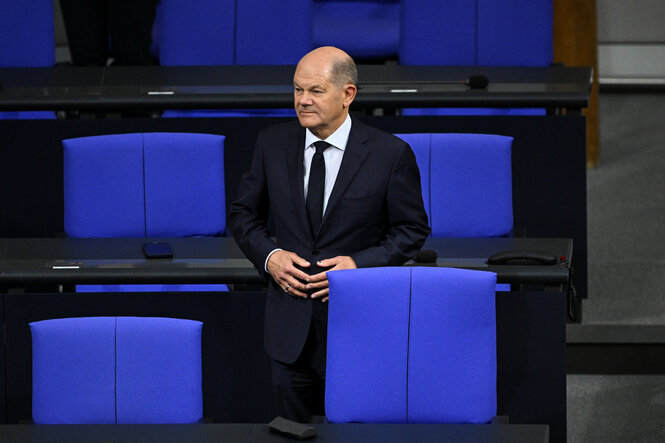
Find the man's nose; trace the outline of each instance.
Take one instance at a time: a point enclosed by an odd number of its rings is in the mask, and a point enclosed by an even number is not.
[[[312,104],[312,102],[311,95],[307,93],[303,93],[300,97],[299,100],[300,104],[304,105],[308,105]]]

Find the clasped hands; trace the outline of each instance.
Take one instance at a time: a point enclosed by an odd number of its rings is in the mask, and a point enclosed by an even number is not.
[[[307,298],[307,291],[316,290],[311,295],[312,298],[322,298],[322,302],[327,302],[329,298],[329,289],[328,285],[327,272],[332,270],[349,269],[353,269],[358,268],[352,258],[348,256],[338,256],[318,261],[317,265],[324,268],[328,267],[331,269],[312,275],[310,275],[297,268],[295,265],[305,268],[310,267],[310,263],[293,252],[281,250],[273,253],[270,257],[267,264],[267,270],[280,287],[292,295]]]

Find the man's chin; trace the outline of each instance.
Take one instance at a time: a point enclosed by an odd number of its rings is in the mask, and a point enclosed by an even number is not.
[[[316,127],[319,123],[318,119],[317,119],[315,114],[308,114],[298,113],[298,118],[300,123],[303,127],[308,128]]]

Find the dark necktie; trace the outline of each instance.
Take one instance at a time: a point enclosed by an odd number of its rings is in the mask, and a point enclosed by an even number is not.
[[[318,141],[314,143],[316,151],[312,159],[310,170],[306,203],[306,207],[311,229],[314,236],[318,231],[322,220],[323,210],[325,175],[325,162],[323,152],[331,145],[324,141]]]

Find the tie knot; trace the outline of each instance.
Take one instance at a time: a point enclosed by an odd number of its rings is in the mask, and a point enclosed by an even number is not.
[[[327,148],[331,146],[332,145],[327,142],[323,141],[318,141],[313,143],[316,149],[316,154],[320,154],[324,152]]]

